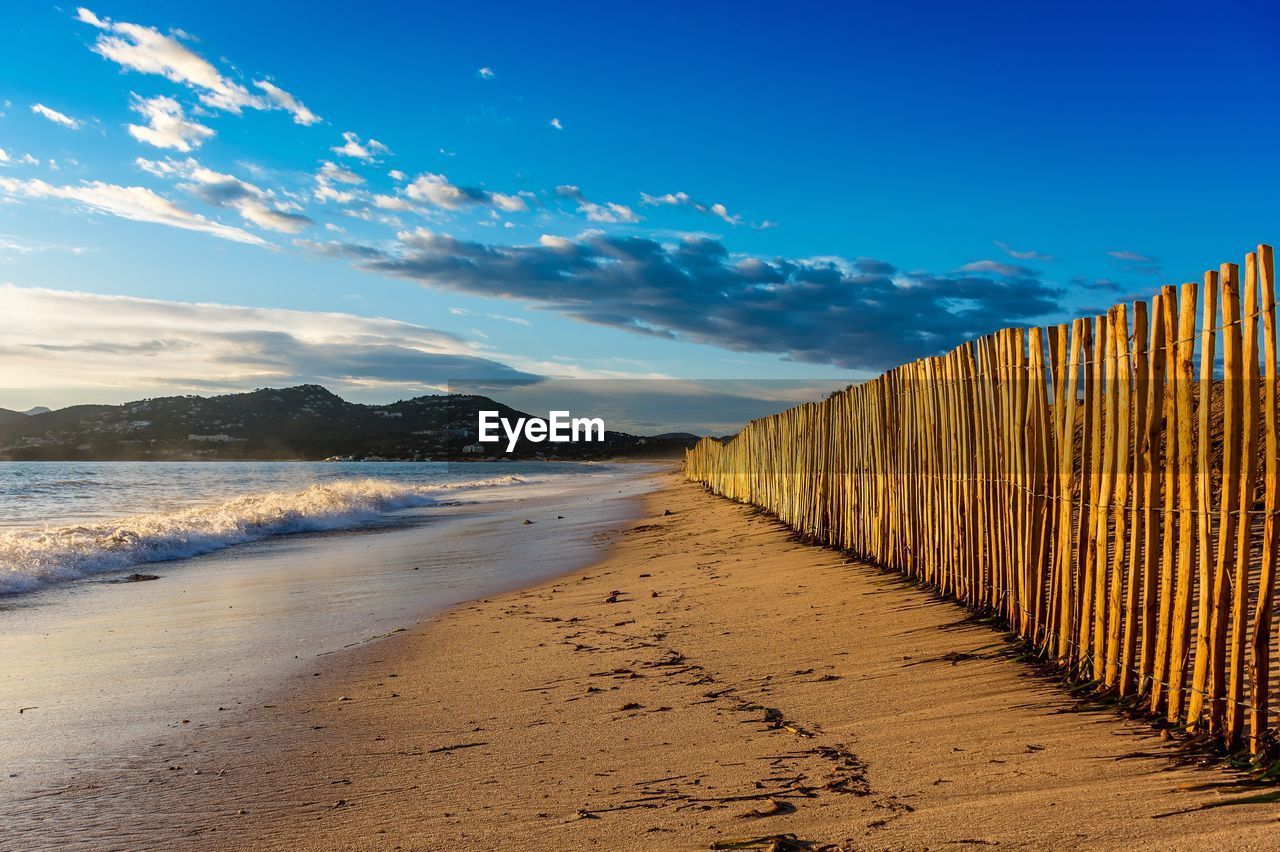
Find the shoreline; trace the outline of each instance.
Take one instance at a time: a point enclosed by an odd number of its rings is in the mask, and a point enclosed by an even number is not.
[[[1171,747],[1146,725],[1075,707],[1063,692],[1029,677],[1027,667],[1003,657],[1000,635],[876,569],[797,541],[776,520],[663,473],[663,488],[641,497],[640,516],[608,533],[609,545],[594,566],[508,593],[461,604],[406,631],[317,661],[317,675],[237,722],[185,735],[131,766],[47,802],[88,816],[97,834],[78,838],[97,847],[110,836],[123,848],[707,848],[711,843],[784,833],[841,848],[914,848],[952,843],[1110,848],[1149,843],[1180,849],[1225,843],[1262,848],[1275,822],[1267,809],[1242,806],[1160,816],[1216,803],[1247,792],[1207,789],[1232,779],[1220,770],[1177,766]],[[32,829],[25,848],[53,841]]]
[[[158,582],[113,583],[138,566],[56,584],[14,597],[0,619],[0,651],[8,661],[0,674],[0,803],[20,802],[147,759],[158,743],[176,743],[187,731],[214,732],[245,711],[271,702],[295,680],[312,677],[314,661],[417,624],[466,600],[521,588],[597,558],[592,536],[632,512],[627,496],[646,486],[641,468],[597,476],[539,477],[517,483],[479,480],[424,506],[384,513],[361,525],[276,535],[185,558],[142,565]],[[540,546],[549,536],[531,534],[544,525],[555,527],[555,547]],[[521,527],[523,518],[532,518],[539,526]]]

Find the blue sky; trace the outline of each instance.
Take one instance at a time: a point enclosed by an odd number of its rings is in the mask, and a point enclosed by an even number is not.
[[[318,381],[353,399],[388,401],[457,379],[527,375],[849,381],[1005,325],[1049,322],[1184,281],[1275,236],[1276,13],[1264,4],[698,4],[345,4],[109,2],[84,8],[24,2],[6,10],[0,48],[0,310],[9,314],[10,343],[0,342],[0,406],[18,408]]]

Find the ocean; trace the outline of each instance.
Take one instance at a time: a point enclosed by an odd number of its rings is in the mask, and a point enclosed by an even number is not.
[[[653,488],[653,465],[576,463],[0,463],[0,660],[0,804],[73,783],[78,771],[142,761],[178,727],[233,724],[238,711],[267,702],[293,678],[311,677],[317,658],[386,637],[462,602],[529,585],[586,566],[599,556],[602,541],[635,513],[634,497]],[[159,578],[144,582],[120,582],[135,572]]]
[[[0,595],[14,595],[65,582],[127,571],[149,563],[186,558],[257,540],[295,533],[357,529],[409,522],[417,510],[501,495],[503,488],[611,475],[616,466],[560,463],[279,463],[241,462],[160,463],[154,462],[0,462]]]

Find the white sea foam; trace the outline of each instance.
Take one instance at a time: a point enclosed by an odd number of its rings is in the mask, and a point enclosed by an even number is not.
[[[425,485],[410,485],[371,479],[349,480],[318,484],[299,491],[263,493],[238,497],[215,504],[78,525],[0,532],[0,595],[23,593],[51,584],[124,569],[144,563],[185,558],[277,535],[358,527],[394,510],[434,505],[461,490],[515,485],[527,481],[520,476],[503,476],[490,479]]]

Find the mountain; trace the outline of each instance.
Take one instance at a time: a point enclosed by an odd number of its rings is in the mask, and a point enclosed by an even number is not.
[[[41,406],[37,406],[23,411],[17,411],[8,409],[0,408],[0,426],[12,422],[23,421],[26,417],[36,415],[49,413],[50,409]]]
[[[545,458],[576,459],[620,456],[671,457],[698,438],[681,432],[651,438],[607,431],[604,443],[520,443],[512,454],[504,454],[506,444],[476,444],[478,410],[494,410],[509,420],[530,416],[481,395],[423,396],[386,405],[353,404],[314,384],[294,387],[208,397],[190,396],[154,398],[117,405],[82,405],[27,416],[16,412],[0,413],[0,460],[216,460],[423,459]]]

